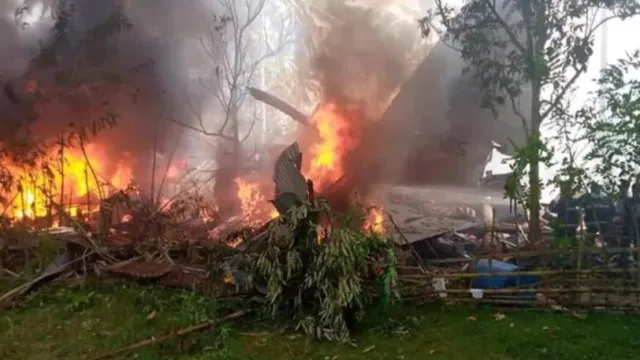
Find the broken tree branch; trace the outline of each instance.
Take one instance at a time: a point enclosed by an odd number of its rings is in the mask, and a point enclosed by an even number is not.
[[[188,334],[209,329],[220,323],[221,321],[209,321],[207,322],[172,331],[163,335],[156,337],[152,337],[148,339],[142,340],[115,351],[96,357],[96,360],[108,359],[113,358],[136,349],[150,345],[156,344],[176,337],[180,337]],[[246,313],[242,311],[237,311],[223,317],[222,321],[226,321],[235,319],[242,316]]]
[[[262,102],[282,112],[290,117],[295,121],[306,126],[310,126],[309,122],[307,121],[308,117],[301,112],[296,109],[292,106],[277,97],[266,92],[249,86],[248,90],[252,97],[258,101]]]

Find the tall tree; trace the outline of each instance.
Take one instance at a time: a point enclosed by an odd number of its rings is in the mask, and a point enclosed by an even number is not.
[[[211,19],[209,35],[198,40],[210,63],[198,81],[205,91],[203,96],[191,96],[188,105],[193,119],[177,122],[208,137],[216,138],[216,182],[215,187],[216,201],[226,215],[232,215],[238,209],[237,189],[234,181],[240,174],[248,156],[243,156],[243,144],[251,135],[258,118],[257,111],[251,111],[253,99],[248,92],[248,87],[256,84],[260,67],[263,62],[279,53],[293,41],[293,23],[285,19],[278,20],[279,25],[276,31],[266,32],[261,19],[269,15],[264,13],[268,0],[217,0],[216,6],[222,11]],[[209,109],[220,116],[207,116]],[[214,106],[209,106],[210,99],[214,100]]]
[[[599,88],[595,91],[591,102],[578,112],[578,119],[585,125],[585,137],[590,146],[586,156],[587,167],[593,169],[592,173],[604,180],[606,188],[614,191],[620,178],[625,178],[629,180],[640,172],[640,81],[635,77],[640,66],[640,49],[632,53],[603,70],[597,81]]]
[[[435,0],[435,7],[420,22],[424,35],[435,31],[444,42],[457,49],[466,63],[463,73],[479,91],[479,105],[496,113],[507,106],[521,119],[524,132],[528,140],[525,146],[519,146],[515,159],[514,172],[516,178],[528,172],[528,186],[526,202],[530,212],[530,241],[536,241],[540,236],[540,201],[541,187],[539,170],[541,161],[550,161],[549,152],[540,134],[541,127],[544,122],[565,115],[569,109],[567,94],[571,93],[580,77],[586,72],[593,49],[596,32],[605,23],[615,18],[626,19],[636,15],[640,9],[640,4],[635,0],[592,0],[586,1],[564,0],[469,0],[460,9],[448,5],[442,0]],[[603,18],[599,15],[606,10],[609,15]]]

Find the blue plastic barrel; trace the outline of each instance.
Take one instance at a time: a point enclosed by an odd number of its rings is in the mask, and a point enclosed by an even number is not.
[[[540,281],[539,276],[524,274],[526,275],[515,274],[513,275],[503,275],[483,276],[471,279],[471,288],[483,289],[502,288],[531,285]],[[488,273],[492,272],[496,273],[515,272],[520,269],[518,266],[498,260],[491,260],[491,266],[489,266],[489,259],[480,259],[472,266],[472,271],[476,273]]]

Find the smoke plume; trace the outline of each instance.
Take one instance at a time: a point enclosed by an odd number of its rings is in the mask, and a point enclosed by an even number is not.
[[[382,0],[367,2],[363,5],[353,2],[325,0],[312,1],[315,26],[307,30],[307,43],[311,45],[308,67],[312,78],[320,87],[321,99],[344,99],[361,105],[367,117],[374,119],[379,118],[398,89],[409,77],[425,53],[425,47],[414,21],[401,20],[387,9],[395,2],[391,0]]]
[[[308,74],[316,88],[320,102],[332,101],[348,106],[351,130],[359,135],[361,143],[343,158],[343,166],[349,175],[342,184],[336,186],[337,198],[344,198],[344,192],[356,189],[362,196],[367,193],[370,185],[380,180],[379,173],[380,164],[375,163],[386,147],[384,136],[372,123],[380,120],[386,108],[426,54],[428,47],[420,35],[415,20],[420,14],[401,18],[389,9],[399,2],[389,0],[350,2],[325,0],[317,0],[312,2],[314,24],[306,30],[306,44],[311,46],[306,67],[301,67],[301,73]],[[353,111],[354,105],[358,111]]]
[[[398,16],[398,6],[409,1],[380,0],[372,1],[359,0],[354,2],[319,0],[314,2],[314,26],[307,33],[307,43],[313,44],[308,68],[303,68],[303,72],[309,72],[319,88],[319,99],[339,101],[356,106],[361,110],[362,116],[349,117],[353,127],[360,130],[361,143],[345,158],[347,171],[352,175],[346,188],[362,188],[377,182],[400,184],[475,186],[481,176],[494,141],[507,148],[511,138],[518,144],[524,142],[524,134],[509,103],[499,109],[497,119],[490,111],[480,109],[480,90],[469,74],[462,73],[466,64],[460,53],[439,41],[431,47],[422,39],[415,21],[426,13],[419,10],[412,16]],[[372,126],[365,126],[375,121],[379,122]]]
[[[208,33],[213,9],[208,2],[199,0],[178,2],[170,0],[42,0],[0,1],[0,80],[4,89],[0,96],[0,121],[4,123],[29,121],[34,134],[42,138],[51,137],[69,128],[69,124],[84,125],[108,117],[117,118],[117,128],[101,131],[95,141],[106,144],[111,158],[117,159],[128,153],[135,158],[150,156],[156,142],[156,127],[160,126],[158,132],[160,153],[169,151],[176,139],[167,128],[166,118],[179,116],[183,113],[181,97],[188,85],[190,77],[189,70],[199,65],[198,48],[192,41]],[[69,16],[63,37],[58,28],[63,16]],[[148,176],[149,168],[141,169]],[[53,49],[49,55],[44,50]],[[60,8],[69,12],[62,14]]]

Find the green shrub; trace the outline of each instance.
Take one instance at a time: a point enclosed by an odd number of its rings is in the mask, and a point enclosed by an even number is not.
[[[368,307],[377,299],[387,305],[395,295],[394,291],[396,282],[394,242],[387,237],[353,225],[360,223],[352,214],[340,215],[333,213],[324,201],[318,201],[313,204],[307,203],[292,208],[289,213],[271,224],[267,241],[256,254],[251,267],[252,280],[266,283],[266,298],[272,317],[285,313],[294,321],[296,328],[312,336],[339,342],[348,342],[352,331]]]

